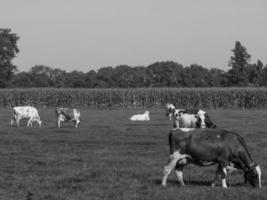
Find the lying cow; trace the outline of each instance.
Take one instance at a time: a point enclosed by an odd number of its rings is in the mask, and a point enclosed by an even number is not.
[[[66,108],[56,108],[55,112],[57,116],[57,127],[60,127],[61,122],[66,121],[71,121],[75,124],[74,125],[76,129],[80,123],[80,111],[76,110],[78,109]]]
[[[175,106],[173,104],[167,103],[165,107],[166,114],[165,114],[167,118],[168,116],[169,120],[172,120],[173,118],[173,114],[175,110]]]
[[[27,106],[19,106],[17,107],[13,107],[13,114],[11,120],[11,127],[16,121],[17,127],[19,127],[19,123],[21,119],[29,119],[27,125],[27,127],[32,127],[33,122],[37,122],[40,128],[42,123],[42,122],[38,114],[38,112],[36,108],[35,107]]]
[[[239,135],[233,132],[220,129],[198,129],[187,132],[184,132],[178,129],[179,130],[172,130],[169,134],[170,156],[168,165],[164,169],[164,173],[161,185],[166,186],[168,176],[175,167],[177,177],[180,184],[184,185],[182,172],[184,167],[190,163],[192,163],[201,166],[207,166],[215,164],[219,164],[211,186],[215,186],[215,182],[218,176],[221,175],[223,188],[227,188],[226,179],[228,166],[231,165],[238,169],[244,170],[244,175],[245,181],[250,183],[254,187],[261,187],[261,171],[259,166],[254,163],[249,153],[244,139]]]
[[[192,110],[175,109],[175,110],[173,113],[174,128],[215,128],[216,126],[210,119],[209,117],[205,111],[196,109]]]
[[[143,114],[138,114],[134,115],[131,117],[130,118],[131,121],[149,121],[150,120],[149,111],[145,111],[145,113]]]

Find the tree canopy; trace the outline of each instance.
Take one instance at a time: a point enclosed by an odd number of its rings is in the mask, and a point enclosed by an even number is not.
[[[12,60],[19,51],[17,44],[19,37],[9,29],[0,29],[0,87],[48,87],[91,88],[125,88],[148,87],[224,87],[233,86],[237,87],[242,86],[267,86],[267,65],[264,65],[260,59],[255,63],[250,63],[251,56],[245,47],[238,41],[235,42],[235,46],[232,50],[233,55],[230,57],[229,64],[230,69],[226,71],[216,68],[208,69],[198,64],[192,64],[188,66],[184,66],[176,62],[168,61],[155,62],[147,66],[136,66],[132,67],[127,65],[111,66],[103,67],[97,70],[91,70],[85,73],[78,71],[67,72],[64,70],[43,65],[35,65],[27,72],[15,73],[17,67],[13,65]]]
[[[10,29],[0,29],[0,87],[7,87],[8,84],[10,80],[16,69],[16,66],[12,64],[12,60],[16,55],[19,51],[18,47],[17,46],[17,42],[19,38],[15,33],[12,33]]]

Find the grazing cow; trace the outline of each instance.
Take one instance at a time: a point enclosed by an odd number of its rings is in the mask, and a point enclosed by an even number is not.
[[[19,126],[19,121],[22,119],[29,119],[27,125],[27,127],[32,127],[32,123],[36,121],[40,128],[42,123],[42,122],[38,114],[38,112],[36,108],[35,107],[27,106],[20,106],[16,107],[13,107],[13,114],[11,120],[11,126],[16,122],[18,128]]]
[[[165,113],[166,117],[170,118],[168,119],[171,120],[172,120],[174,111],[175,111],[175,106],[173,104],[167,103],[165,107],[166,113],[166,115]]]
[[[196,109],[192,110],[175,109],[174,113],[173,111],[174,128],[197,128],[215,128],[216,126],[210,119],[208,115],[207,115],[205,111]]]
[[[131,117],[130,118],[131,121],[149,121],[150,120],[149,111],[145,111],[145,113],[143,114],[138,114],[134,115]]]
[[[75,124],[74,125],[76,129],[80,123],[80,115],[81,117],[80,111],[76,110],[78,109],[66,108],[56,108],[55,112],[57,116],[57,127],[60,127],[61,122],[64,121],[71,121]]]
[[[223,188],[227,188],[226,180],[227,172],[227,168],[231,165],[238,169],[240,169],[244,171],[245,182],[249,182],[254,187],[261,187],[261,170],[259,166],[254,163],[249,153],[244,139],[236,133],[220,129],[198,129],[187,132],[184,132],[178,129],[176,130],[172,130],[169,134],[170,156],[168,165],[164,169],[164,173],[161,185],[166,186],[168,176],[175,167],[177,177],[180,184],[184,185],[182,172],[184,167],[190,163],[200,166],[207,166],[215,164],[219,164],[212,184],[213,188],[218,175],[221,175]]]

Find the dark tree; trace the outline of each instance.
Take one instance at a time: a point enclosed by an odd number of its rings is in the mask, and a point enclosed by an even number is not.
[[[79,71],[73,71],[69,73],[67,73],[66,78],[66,82],[65,87],[76,88],[81,88],[86,86],[86,76],[83,72]]]
[[[114,82],[116,87],[123,88],[134,87],[134,79],[133,68],[128,66],[129,65],[121,65],[116,67],[115,67],[112,79]]]
[[[209,81],[209,86],[212,87],[221,87],[225,85],[223,85],[224,77],[225,72],[223,70],[215,68],[211,68],[213,69],[210,69],[208,73]]]
[[[16,66],[12,64],[12,60],[16,55],[19,51],[18,47],[17,46],[17,42],[19,38],[15,33],[11,33],[11,30],[9,29],[0,29],[0,87],[2,88],[7,87],[9,81],[16,70]]]
[[[91,70],[85,74],[85,80],[87,89],[88,88],[94,88],[98,87],[97,73],[93,70]]]
[[[246,72],[248,76],[249,80],[250,86],[257,86],[257,87],[262,85],[263,83],[262,84],[263,78],[262,73],[263,67],[263,63],[259,60],[258,59],[257,63],[249,65],[246,70],[248,72]]]
[[[209,83],[210,82],[208,70],[200,65],[194,64],[187,67],[185,67],[183,73],[183,85],[186,87],[208,87],[210,86]]]
[[[246,70],[248,66],[250,61],[250,57],[251,57],[247,52],[246,48],[243,46],[241,44],[238,40],[235,44],[235,48],[232,51],[234,55],[230,57],[229,65],[231,68],[228,72],[230,80],[231,83],[235,86],[247,86],[249,82],[249,78]]]
[[[114,72],[114,68],[110,67],[102,67],[104,68],[100,68],[97,73],[98,85],[100,87],[104,87],[108,88],[115,87],[116,83],[115,84],[113,80]]]
[[[157,62],[152,64],[147,67],[147,76],[150,84],[148,85],[151,87],[175,87],[180,86],[181,81],[182,77],[182,65],[180,65],[174,62],[170,61],[165,61],[167,62]]]

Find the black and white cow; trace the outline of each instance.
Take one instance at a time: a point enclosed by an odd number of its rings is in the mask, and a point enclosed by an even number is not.
[[[216,126],[210,119],[210,118],[205,111],[198,109],[184,110],[186,109],[175,109],[173,113],[174,126],[175,130],[177,128],[215,128]]]
[[[223,188],[227,188],[226,180],[227,172],[227,168],[231,165],[238,169],[244,170],[244,175],[245,181],[250,183],[254,187],[261,187],[261,170],[259,166],[254,163],[248,150],[244,139],[236,133],[229,131],[220,129],[197,129],[187,132],[182,131],[178,129],[170,131],[169,136],[170,156],[168,165],[164,169],[164,173],[161,185],[166,186],[168,176],[175,167],[177,177],[180,184],[184,186],[182,169],[188,164],[191,163],[201,166],[206,166],[215,164],[219,164],[211,186],[215,186],[215,182],[218,176],[221,175]]]
[[[76,129],[80,123],[80,111],[76,110],[78,109],[66,108],[57,108],[56,107],[55,112],[57,116],[57,127],[60,127],[60,123],[63,121],[71,121],[75,124],[74,125]]]
[[[165,107],[166,114],[165,114],[167,118],[168,116],[169,120],[172,120],[173,118],[173,114],[175,110],[175,106],[173,104],[169,103],[167,103]]]

